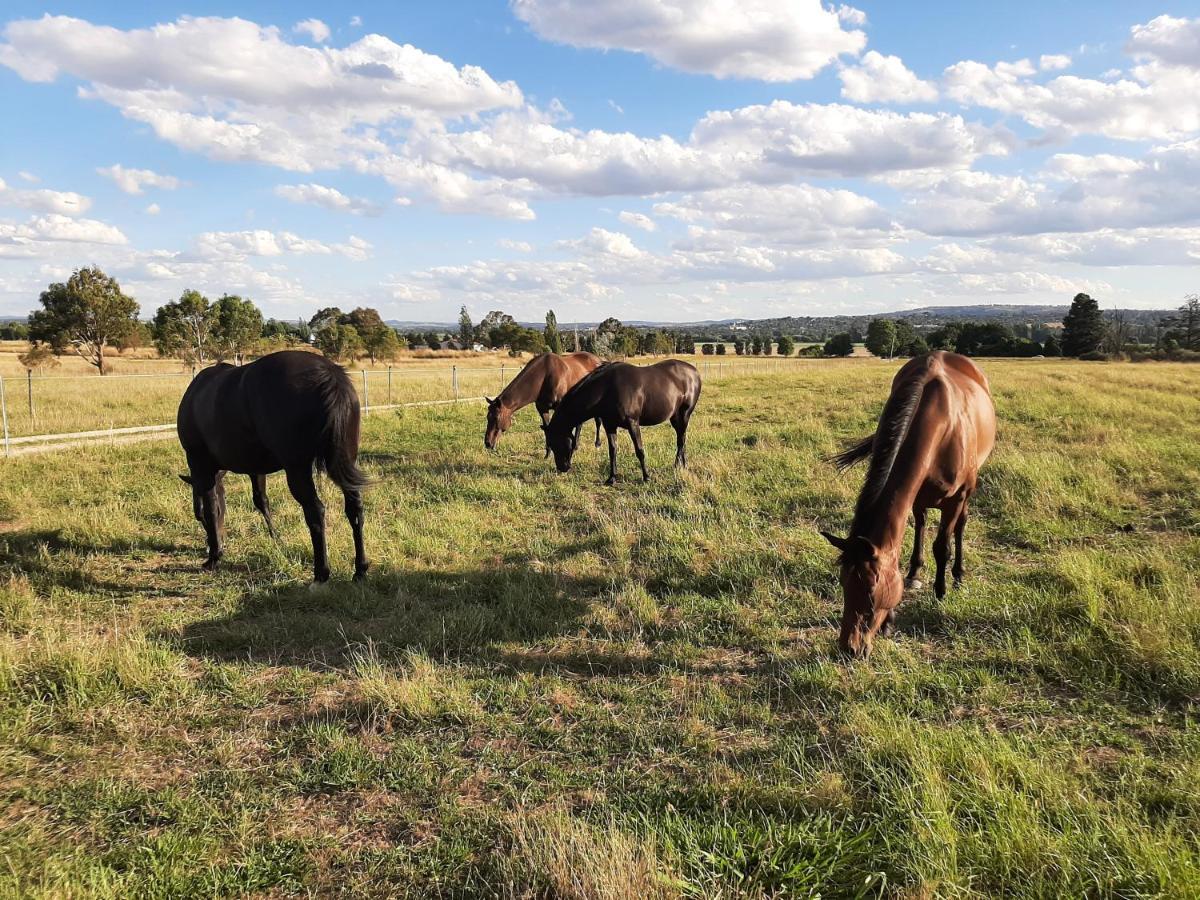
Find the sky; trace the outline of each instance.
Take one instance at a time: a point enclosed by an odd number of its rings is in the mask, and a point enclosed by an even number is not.
[[[144,318],[187,288],[248,296],[273,318],[306,318],[322,306],[374,306],[390,320],[453,322],[464,304],[476,319],[496,308],[533,322],[553,307],[561,321],[605,319],[669,321],[858,313],[969,303],[1065,303],[1084,290],[1107,308],[1172,308],[1200,287],[1200,2],[866,2],[839,6],[812,0],[513,0],[506,2],[213,2],[199,4],[4,0],[0,19],[0,315],[21,315],[36,307],[39,293],[80,266],[98,264],[139,301]]]

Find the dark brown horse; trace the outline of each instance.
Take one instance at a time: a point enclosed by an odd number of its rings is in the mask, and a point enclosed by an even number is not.
[[[496,398],[485,398],[488,403],[488,415],[484,441],[486,449],[495,449],[501,435],[511,427],[512,416],[518,410],[533,403],[542,420],[542,430],[546,429],[553,411],[572,386],[601,364],[601,359],[587,351],[567,354],[543,353],[531,360]],[[597,420],[596,446],[599,446],[599,420]],[[547,440],[546,457],[551,452]]]
[[[616,481],[616,435],[619,428],[629,430],[645,481],[649,480],[640,426],[653,426],[669,420],[677,434],[676,466],[686,466],[686,434],[689,421],[701,394],[701,377],[695,367],[679,360],[669,360],[643,367],[622,362],[606,363],[580,381],[563,399],[546,429],[547,440],[554,455],[558,472],[569,472],[572,456],[577,446],[578,426],[589,418],[597,418],[603,425],[607,435],[610,460],[610,472],[606,484],[611,485]]]
[[[867,479],[858,499],[849,535],[844,539],[822,531],[823,536],[839,550],[844,603],[839,642],[842,651],[862,658],[869,655],[875,634],[889,632],[905,587],[920,588],[918,576],[923,564],[923,534],[927,509],[936,508],[942,512],[933,548],[937,569],[935,591],[938,598],[945,596],[945,574],[951,534],[956,542],[953,576],[957,585],[963,578],[962,540],[968,516],[968,503],[977,486],[978,472],[995,444],[996,420],[987,379],[970,359],[953,353],[937,351],[908,361],[897,374],[876,431],[834,458],[843,469],[869,456]],[[910,509],[915,518],[915,541],[906,582],[901,581],[899,556]]]
[[[314,549],[314,581],[325,582],[330,574],[326,550],[324,508],[314,480],[314,469],[322,469],[342,490],[355,544],[355,579],[364,578],[369,566],[363,546],[363,508],[361,494],[368,481],[357,466],[360,425],[359,401],[349,377],[340,366],[316,354],[300,351],[276,352],[242,367],[220,364],[199,371],[181,400],[176,426],[191,474],[179,477],[192,486],[194,514],[204,527],[209,551],[204,569],[215,569],[222,555],[225,510],[224,473],[249,474],[255,507],[261,512],[273,537],[274,530],[265,487],[267,473],[285,470],[289,490],[303,509]]]

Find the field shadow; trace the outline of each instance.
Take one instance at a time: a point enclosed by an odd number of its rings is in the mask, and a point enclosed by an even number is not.
[[[398,658],[413,650],[435,658],[492,664],[498,661],[497,645],[513,642],[529,642],[575,631],[589,606],[606,585],[601,579],[567,577],[521,557],[508,557],[492,567],[455,571],[373,572],[362,584],[337,581],[316,588],[297,584],[246,593],[231,614],[189,624],[180,631],[160,635],[188,655],[221,661],[252,660],[324,670],[347,668],[353,655],[369,643],[380,658]]]
[[[88,570],[102,567],[86,565],[84,561],[91,559],[112,561],[131,552],[150,552],[174,558],[166,567],[185,566],[184,561],[195,556],[195,547],[161,539],[152,535],[143,535],[130,539],[119,539],[104,544],[66,535],[61,529],[0,532],[0,568],[19,572],[44,592],[57,588],[71,591],[101,593],[112,596],[144,595],[148,593],[145,585],[101,577]]]

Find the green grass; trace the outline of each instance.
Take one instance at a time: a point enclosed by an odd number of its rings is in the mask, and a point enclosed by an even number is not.
[[[171,443],[85,448],[0,462],[0,896],[158,897],[267,895],[576,897],[1015,896],[1191,897],[1200,894],[1200,373],[1188,366],[987,361],[1002,427],[967,532],[967,584],[940,603],[925,591],[904,600],[897,639],[880,640],[868,664],[845,664],[832,654],[840,599],[830,551],[816,528],[845,528],[862,472],[838,477],[822,457],[872,427],[895,366],[855,360],[797,365],[784,373],[711,379],[692,426],[689,473],[672,473],[673,433],[662,427],[646,432],[653,482],[642,486],[623,435],[617,488],[600,486],[607,455],[583,446],[571,475],[553,475],[529,411],[493,454],[483,451],[480,407],[447,407],[376,414],[365,420],[364,465],[380,482],[368,498],[367,542],[376,566],[365,586],[352,584],[349,529],[327,484],[334,582],[310,591],[307,529],[278,477],[270,485],[282,542],[268,540],[242,478],[229,484],[230,536],[223,570],[201,574],[202,537],[179,479],[181,452]]]

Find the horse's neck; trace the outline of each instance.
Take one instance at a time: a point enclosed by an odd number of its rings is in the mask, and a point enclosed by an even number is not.
[[[499,396],[502,405],[507,408],[517,410],[535,401],[540,392],[546,376],[545,365],[539,362],[529,366],[522,370],[502,392]]]
[[[926,478],[928,467],[923,461],[920,465],[906,466],[898,463],[894,468],[878,497],[870,507],[856,516],[851,528],[851,537],[865,537],[882,550],[894,549],[898,552],[906,530],[908,518],[918,493]]]

